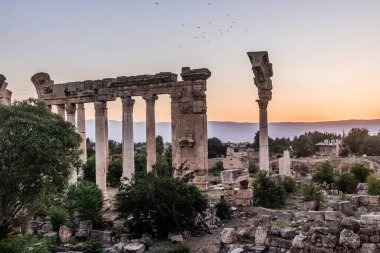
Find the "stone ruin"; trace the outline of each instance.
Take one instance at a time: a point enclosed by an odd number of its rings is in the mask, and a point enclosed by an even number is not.
[[[12,93],[9,89],[8,91],[7,87],[8,83],[4,81],[6,81],[6,79],[4,75],[0,74],[0,104],[7,105],[11,105],[11,101]]]
[[[279,159],[279,174],[282,176],[291,176],[291,165],[290,154],[288,150],[284,150],[283,155],[283,157]]]
[[[171,99],[172,151],[173,166],[179,168],[183,163],[185,169],[176,175],[181,176],[191,172],[195,172],[195,176],[192,182],[201,188],[207,188],[208,151],[207,132],[206,82],[212,73],[206,68],[198,69],[192,69],[184,66],[181,73],[182,81],[177,81],[177,74],[169,72],[163,72],[152,75],[124,76],[99,80],[91,80],[54,84],[48,73],[36,73],[31,79],[36,89],[39,99],[43,100],[49,107],[57,106],[58,114],[75,126],[82,137],[81,150],[86,151],[85,107],[84,103],[93,103],[95,110],[96,174],[96,183],[106,196],[106,177],[109,159],[108,144],[108,133],[107,102],[121,98],[122,104],[122,145],[123,177],[130,179],[134,173],[133,110],[135,100],[132,98],[140,95],[146,102],[146,134],[147,156],[147,170],[150,171],[156,160],[155,102],[160,94],[169,94]],[[82,160],[86,162],[86,155],[83,151]],[[74,180],[77,175],[73,175]]]
[[[252,70],[254,74],[254,83],[258,89],[258,93],[259,99],[255,101],[259,104],[259,135],[260,157],[260,170],[264,170],[269,171],[269,157],[268,134],[268,126],[267,107],[270,100],[272,100],[272,82],[271,77],[273,76],[273,72],[272,65],[269,60],[268,52],[264,51],[259,52],[247,52],[248,56],[252,65]]]

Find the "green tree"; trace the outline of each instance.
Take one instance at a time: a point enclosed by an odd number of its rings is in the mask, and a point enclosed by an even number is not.
[[[111,156],[114,155],[120,155],[122,152],[122,145],[121,143],[114,140],[110,140],[108,141],[109,149],[109,153]]]
[[[223,220],[230,219],[231,219],[232,211],[231,207],[224,198],[221,198],[217,204],[215,205],[216,209],[216,213],[217,217],[218,217]]]
[[[358,181],[353,174],[349,173],[341,173],[343,174],[339,175],[337,183],[337,186],[339,190],[345,193],[355,193],[358,183]]]
[[[223,163],[222,161],[217,161],[219,162],[216,162],[214,166],[208,170],[208,173],[214,176],[220,176],[221,171],[223,171],[224,170]]]
[[[96,182],[96,172],[95,165],[96,167],[95,155],[92,155],[87,158],[86,166],[85,164],[84,168],[83,179],[87,181]]]
[[[120,157],[116,156],[109,162],[107,177],[107,182],[109,186],[117,188],[120,184],[120,179],[122,176],[122,160]]]
[[[213,158],[223,156],[227,155],[226,154],[227,146],[223,144],[221,140],[215,137],[208,139],[208,158]]]
[[[287,193],[292,193],[296,191],[296,182],[292,177],[286,176],[283,181],[282,184],[284,188]]]
[[[256,179],[252,182],[253,190],[253,197],[258,206],[262,206],[268,208],[279,208],[285,204],[286,196],[286,192],[283,186],[274,182],[271,178],[269,173],[266,171],[262,171],[257,174]]]
[[[364,128],[352,128],[349,132],[347,136],[344,141],[345,141],[346,144],[351,152],[351,153],[358,154],[360,150],[366,141],[369,136],[369,132],[368,129]]]
[[[169,232],[178,232],[190,229],[194,226],[195,219],[197,215],[205,210],[207,206],[207,200],[200,192],[198,188],[178,178],[174,178],[172,174],[174,169],[164,163],[162,164],[156,164],[151,172],[134,179],[130,185],[126,185],[125,188],[118,192],[116,196],[116,207],[121,217],[128,218],[128,226],[131,232],[140,237],[143,233],[165,238]]]
[[[324,161],[317,169],[317,172],[314,174],[313,179],[315,181],[319,183],[323,183],[325,182],[329,184],[334,182],[335,178],[335,174],[332,167],[328,161]]]
[[[33,215],[49,196],[63,193],[67,186],[69,177],[73,169],[80,168],[79,155],[80,136],[75,131],[74,127],[56,114],[52,113],[46,105],[37,100],[31,99],[17,102],[10,106],[0,106],[0,237],[6,235],[10,230],[14,226],[27,215]]]
[[[295,137],[293,141],[292,142],[292,146],[294,155],[298,157],[305,157],[310,156],[314,154],[314,145],[310,137],[306,135],[300,135],[299,137]]]
[[[101,219],[101,215],[103,204],[104,197],[102,192],[95,183],[88,181],[82,181],[75,185],[70,186],[65,203],[66,208],[72,213],[77,212],[79,216],[83,219],[88,220],[92,220],[97,225]]]
[[[87,157],[90,157],[91,155],[95,155],[95,142],[93,142],[88,138],[86,138],[86,147]]]
[[[316,210],[319,210],[321,202],[322,202],[324,198],[323,195],[321,188],[311,181],[304,183],[304,185],[302,187],[302,195],[303,201],[307,202],[314,201],[316,202]]]
[[[158,135],[156,138],[156,152],[158,157],[161,157],[163,155],[164,151],[164,144],[162,136]]]
[[[276,138],[270,143],[269,148],[270,153],[277,154],[282,154],[284,150],[289,150],[290,148],[290,139],[288,138]]]
[[[352,173],[355,177],[357,181],[362,182],[366,182],[366,178],[371,174],[371,170],[368,168],[363,164],[359,163],[356,163],[352,165],[350,169],[350,173]]]
[[[367,178],[368,188],[368,193],[371,195],[380,195],[380,179],[372,175]]]
[[[370,156],[380,156],[380,136],[378,135],[376,136],[371,136],[367,137],[364,143],[361,147],[359,151],[360,154],[366,154]]]

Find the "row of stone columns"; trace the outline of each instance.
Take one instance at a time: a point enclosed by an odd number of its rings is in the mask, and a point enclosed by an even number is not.
[[[95,135],[96,175],[96,183],[103,192],[107,197],[106,182],[107,170],[109,161],[108,138],[108,128],[107,105],[107,101],[98,101],[94,103],[95,113]],[[135,171],[134,156],[133,120],[133,111],[135,100],[130,96],[125,96],[121,98],[122,104],[122,159],[123,169],[122,178],[126,178],[131,179]],[[86,146],[85,108],[83,103],[74,104],[74,103],[62,104],[57,105],[57,110],[59,115],[76,127],[77,131],[82,138],[81,148],[82,152],[81,159],[84,163],[87,161]],[[147,171],[151,171],[153,166],[156,162],[155,109],[155,102],[159,97],[154,94],[147,94],[142,97],[146,102],[146,139],[147,161]],[[76,183],[78,174],[74,170],[70,178],[70,183]],[[78,173],[82,176],[82,171]]]

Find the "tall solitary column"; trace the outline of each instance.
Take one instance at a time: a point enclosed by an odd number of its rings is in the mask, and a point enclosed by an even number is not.
[[[172,165],[174,168],[178,168],[181,164],[180,151],[180,146],[178,141],[180,137],[180,128],[179,113],[180,113],[179,109],[180,99],[182,94],[178,92],[179,93],[174,93],[170,94],[171,102],[171,126],[172,132],[171,130],[172,136]]]
[[[255,101],[257,101],[259,105],[259,126],[260,166],[260,170],[264,170],[269,171],[269,159],[268,136],[268,130],[267,107],[269,102],[272,98],[272,84],[271,77],[273,76],[273,72],[272,65],[269,61],[268,52],[264,51],[258,52],[247,52],[248,56],[252,65],[252,70],[254,74],[254,82],[258,90],[259,99]]]
[[[260,170],[265,170],[269,171],[269,156],[268,133],[268,129],[267,110],[268,100],[256,100],[259,106],[259,154]]]
[[[134,149],[133,126],[133,108],[136,101],[129,96],[121,98],[122,102],[122,107],[123,111],[122,118],[122,161],[123,168],[122,179],[126,177],[130,180],[135,172],[134,161]]]
[[[147,170],[148,172],[152,170],[152,166],[156,163],[156,142],[155,137],[156,139],[155,126],[155,102],[158,98],[158,96],[154,94],[145,94],[147,95],[143,95],[143,98],[146,102],[146,140],[147,162]]]
[[[106,153],[107,149],[106,145],[108,145],[106,138],[106,124],[107,118],[106,113],[107,107],[107,103],[103,101],[98,101],[94,103],[95,111],[95,144],[96,166],[96,182],[97,186],[101,189],[105,197],[107,196],[106,180],[107,166],[107,155]]]
[[[78,103],[77,106],[77,131],[80,135],[82,139],[80,147],[82,151],[81,157],[80,157],[82,162],[85,164],[87,161],[87,156],[86,139],[86,135],[85,116],[85,112],[84,103]],[[80,176],[83,176],[83,171],[80,171]]]
[[[58,105],[57,106],[57,112],[59,116],[61,116],[65,121],[66,119],[66,113],[65,108],[66,108],[65,104],[60,104]]]
[[[75,118],[76,110],[76,104],[72,103],[66,105],[66,109],[67,121],[73,125],[75,129],[76,122]],[[70,184],[76,184],[77,182],[78,175],[77,170],[76,168],[72,168],[72,172],[69,181]]]

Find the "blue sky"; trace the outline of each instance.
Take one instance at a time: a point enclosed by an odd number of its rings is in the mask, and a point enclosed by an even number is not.
[[[246,52],[267,50],[274,69],[273,86],[273,100],[269,107],[269,120],[274,121],[313,121],[358,118],[380,118],[380,104],[377,97],[380,91],[380,63],[380,1],[313,1],[309,0],[259,1],[228,0],[210,1],[194,0],[190,1],[168,0],[111,1],[37,0],[32,1],[0,0],[0,72],[6,76],[15,99],[22,99],[37,95],[29,79],[35,72],[48,72],[56,83],[83,80],[169,71],[179,73],[182,66],[189,66],[193,68],[206,67],[213,71],[208,83],[208,120],[258,122],[258,111],[255,102],[257,91],[252,80],[253,76]],[[157,121],[170,121],[170,102],[168,96],[161,96],[157,103]],[[145,108],[143,100],[136,98],[135,121],[143,121],[145,117]],[[109,104],[110,119],[121,119],[120,100]],[[93,105],[87,105],[87,118],[93,118]]]

